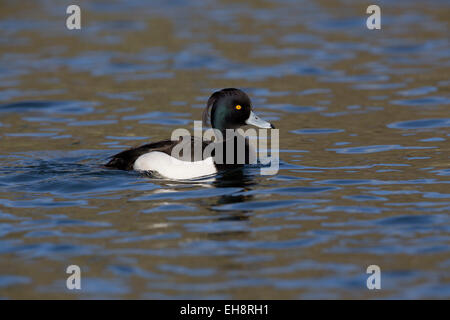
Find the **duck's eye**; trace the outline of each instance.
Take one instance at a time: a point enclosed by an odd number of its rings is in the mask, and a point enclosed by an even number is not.
[[[238,110],[241,110],[242,106],[241,108],[241,105],[237,105],[234,107]]]

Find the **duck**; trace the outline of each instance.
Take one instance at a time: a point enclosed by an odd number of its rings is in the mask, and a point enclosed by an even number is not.
[[[190,144],[190,150],[194,150],[197,143],[203,152],[214,141],[202,139],[200,141],[194,136],[189,137],[181,137],[177,140],[168,139],[150,143],[123,151],[112,156],[105,166],[108,168],[131,171],[132,170],[164,178],[176,180],[183,180],[194,179],[214,175],[221,171],[243,166],[249,163],[249,156],[251,149],[246,138],[245,140],[245,163],[219,161],[214,152],[209,155],[197,157],[192,153],[188,158],[176,156],[174,152],[175,148],[182,149],[186,144]],[[274,125],[260,118],[254,113],[251,100],[244,91],[234,88],[227,88],[214,92],[208,99],[202,116],[204,125],[209,125],[224,136],[226,131],[235,130],[247,125],[252,125],[258,128],[275,129]],[[225,139],[221,141],[215,141],[217,148],[217,143],[224,143]],[[226,151],[221,155],[226,158]],[[238,152],[234,152],[235,160]]]

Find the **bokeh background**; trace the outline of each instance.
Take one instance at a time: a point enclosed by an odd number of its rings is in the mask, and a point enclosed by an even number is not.
[[[450,5],[448,1],[309,1],[287,0],[241,1],[202,0],[184,1],[60,1],[2,0],[0,4],[0,299],[37,298],[136,298],[159,299],[188,298],[302,299],[309,298],[450,298],[450,267],[449,110],[449,29]],[[276,176],[260,176],[257,167],[218,176],[215,180],[180,182],[154,179],[132,172],[107,170],[101,166],[109,156],[127,147],[167,138],[175,127],[192,128],[192,120],[200,120],[205,101],[213,91],[225,87],[241,87],[251,96],[256,112],[280,128],[281,166]],[[72,292],[66,288],[66,266],[78,264],[82,271],[82,290]],[[72,3],[81,6],[82,30],[66,29],[66,7]],[[381,6],[382,30],[366,29],[366,7],[372,3]],[[366,267],[372,264],[381,266],[382,290],[366,289]]]

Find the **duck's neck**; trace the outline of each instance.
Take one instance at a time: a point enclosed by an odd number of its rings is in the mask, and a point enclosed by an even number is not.
[[[226,132],[227,129],[231,129],[223,126],[214,126],[213,129],[220,131],[224,138],[225,138]]]
[[[217,142],[222,141],[226,139],[226,130],[229,129],[222,126],[216,127],[218,126],[214,126],[213,129],[220,131],[220,137],[219,135],[218,137],[216,133],[216,139]]]
[[[215,111],[214,116],[211,122],[212,128],[216,129],[222,132],[222,134],[224,134],[226,129],[228,128],[225,119],[226,119],[226,115],[225,110],[221,108],[217,108]]]
[[[241,134],[239,132],[235,131],[237,129],[228,127],[221,129],[216,127],[212,128],[221,132],[220,133],[218,136],[216,133],[215,138],[215,142],[224,142],[230,139],[235,139],[239,136],[241,136]]]

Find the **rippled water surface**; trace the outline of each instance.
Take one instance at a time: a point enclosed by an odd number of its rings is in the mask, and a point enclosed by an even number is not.
[[[48,1],[2,1],[0,20],[0,298],[276,298],[450,298],[450,179],[449,152],[450,126],[448,1],[382,1],[382,30],[370,32],[365,26],[367,4],[357,1],[151,1],[80,1],[82,12],[82,31],[70,31],[65,28],[66,2]],[[132,172],[108,170],[101,166],[109,156],[125,148],[169,137],[173,129],[181,127],[192,129],[193,120],[199,120],[207,98],[216,88],[239,87],[249,93],[259,114],[280,129],[280,170],[276,176],[261,176],[257,167],[227,173],[213,179],[181,182],[154,179]],[[66,289],[66,266],[78,264],[82,271],[82,290],[75,292]],[[382,268],[382,290],[371,291],[366,288],[366,268],[373,263]]]

